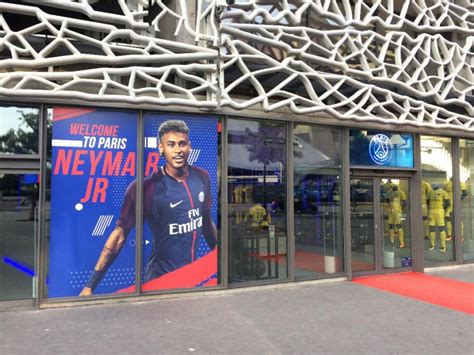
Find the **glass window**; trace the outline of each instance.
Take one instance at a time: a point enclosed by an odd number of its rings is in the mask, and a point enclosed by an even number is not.
[[[452,240],[453,232],[452,215],[453,207],[452,162],[452,152],[451,139],[441,137],[421,136],[421,145],[422,181],[421,189],[424,233],[425,266],[435,265],[442,262],[451,261],[455,258],[454,244]]]
[[[219,186],[219,146],[220,126],[218,118],[201,116],[164,114],[148,112],[144,114],[144,131],[145,137],[143,206],[144,210],[144,241],[143,250],[142,291],[149,291],[169,289],[191,288],[217,285],[219,280],[218,247],[218,228]]]
[[[462,227],[461,235],[462,239],[463,261],[474,261],[474,200],[473,196],[474,190],[474,140],[468,140],[460,139],[460,145],[461,151],[460,160],[461,198]]]
[[[366,166],[412,168],[414,165],[413,154],[413,135],[396,133],[372,131],[354,130],[350,130],[350,165]]]
[[[48,159],[48,168],[50,172],[46,197],[46,202],[49,224],[49,266],[47,284],[47,297],[63,297],[95,294],[126,293],[135,291],[135,208],[136,186],[134,182],[136,171],[137,133],[137,112],[131,112],[59,107],[55,107],[47,114],[52,123],[52,155]]]
[[[249,281],[279,279],[287,278],[287,231],[286,208],[286,132],[284,124],[277,123],[231,119],[228,125],[229,129],[228,162],[229,222],[229,282],[233,283]]]
[[[0,153],[7,154],[38,154],[39,130],[39,110],[35,108],[26,108],[10,106],[8,107],[0,107]]]
[[[0,301],[8,300],[29,299],[36,297],[33,293],[33,285],[35,273],[35,244],[38,221],[39,176],[35,174],[0,174],[0,226],[1,230],[0,237]]]
[[[342,272],[344,267],[343,254],[341,179],[342,160],[341,155],[341,130],[296,124],[294,128],[293,144],[294,166],[294,202],[295,224],[295,277],[300,278]]]

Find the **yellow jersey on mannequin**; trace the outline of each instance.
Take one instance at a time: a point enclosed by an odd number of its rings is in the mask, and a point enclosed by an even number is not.
[[[427,198],[429,193],[432,189],[431,185],[426,181],[424,179],[421,183],[421,191],[422,211],[423,225],[424,231],[424,235],[427,239],[429,236],[429,232],[428,213],[428,207]]]
[[[440,251],[445,252],[446,250],[446,238],[445,215],[445,210],[450,206],[450,201],[448,193],[442,189],[435,185],[432,190],[428,193],[428,212],[430,235],[429,234],[431,244],[429,249],[434,251],[435,247],[436,229],[438,226],[440,230],[440,242],[441,246]]]
[[[388,218],[389,232],[390,240],[393,245],[396,234],[399,238],[399,248],[405,248],[404,239],[404,232],[403,227],[401,221],[402,210],[407,200],[406,195],[403,191],[399,190],[397,185],[393,185],[392,190],[388,194]]]
[[[268,224],[267,213],[264,207],[260,205],[255,205],[250,208],[248,212],[251,225],[251,227],[255,228],[260,227],[268,227]]]
[[[241,185],[237,185],[233,187],[232,194],[233,203],[238,204],[244,203],[243,202],[243,186]],[[243,217],[243,213],[239,211],[235,211],[235,220],[236,224],[238,224],[242,223],[244,219]]]
[[[381,197],[382,215],[383,221],[384,219],[383,226],[383,231],[385,236],[389,231],[389,225],[388,221],[389,217],[389,205],[388,201],[389,195],[392,190],[394,186],[398,186],[390,179],[388,179],[385,183],[381,185]]]
[[[453,220],[453,210],[454,204],[453,183],[450,178],[443,183],[443,188],[448,194],[450,202],[450,206],[446,210],[446,214],[445,219],[446,217],[447,239],[445,240],[449,241],[452,240]],[[467,196],[467,187],[465,183],[461,181],[461,200]],[[461,234],[463,237],[463,231],[464,227],[462,222],[461,227]]]

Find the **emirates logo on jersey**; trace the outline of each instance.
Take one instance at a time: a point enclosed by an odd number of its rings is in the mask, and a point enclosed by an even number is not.
[[[198,196],[199,201],[202,203],[204,201],[205,195],[203,191],[201,191]]]
[[[199,208],[195,208],[197,209],[192,209],[188,211],[188,215],[189,221],[184,223],[175,223],[169,224],[169,235],[183,235],[197,230],[202,227],[203,218],[200,214]]]

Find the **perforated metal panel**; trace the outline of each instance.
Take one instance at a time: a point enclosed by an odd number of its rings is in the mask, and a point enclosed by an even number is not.
[[[210,108],[229,107],[239,110],[258,108],[269,111],[285,108],[294,113],[324,114],[341,119],[455,128],[474,132],[473,53],[474,5],[469,1],[417,0],[361,0],[239,1],[81,0],[37,1],[0,2],[0,94],[12,97],[43,97],[108,102],[146,103]]]

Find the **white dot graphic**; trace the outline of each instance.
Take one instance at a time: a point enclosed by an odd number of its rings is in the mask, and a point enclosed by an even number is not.
[[[81,211],[83,208],[83,204],[79,203],[78,202],[75,206],[75,208],[77,211]]]

